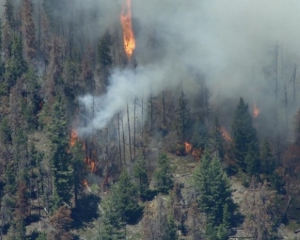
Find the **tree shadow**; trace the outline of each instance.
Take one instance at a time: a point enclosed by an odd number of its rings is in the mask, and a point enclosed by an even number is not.
[[[74,209],[72,209],[72,217],[74,220],[73,224],[73,228],[79,229],[85,226],[99,217],[99,212],[98,214],[99,207],[100,197],[97,196],[93,194],[89,194],[82,197],[78,200],[78,207]]]

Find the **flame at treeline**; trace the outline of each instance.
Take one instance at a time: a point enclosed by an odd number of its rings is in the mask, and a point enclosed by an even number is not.
[[[231,137],[227,130],[226,130],[224,126],[221,126],[220,128],[222,135],[227,142],[232,142],[232,138]]]
[[[260,113],[260,111],[257,106],[255,102],[253,105],[253,117],[256,118],[257,118]]]
[[[78,138],[78,135],[76,131],[72,129],[71,131],[71,135],[69,145],[72,147],[74,147]]]
[[[193,149],[193,145],[192,144],[188,142],[184,142],[185,152],[186,154],[190,154],[190,152],[192,156],[199,160],[202,152],[200,148],[198,149]]]
[[[90,168],[92,172],[95,172],[96,170],[96,165],[95,161],[90,158],[86,150],[87,150],[86,145],[87,144],[83,143],[82,148],[82,150],[84,150],[86,155],[84,159],[84,161]],[[70,147],[74,147],[77,141],[81,141],[80,140],[78,136],[78,132],[77,134],[76,130],[72,129],[71,132],[71,134],[69,144]]]
[[[123,0],[125,1],[123,6],[122,11],[120,15],[120,19],[122,26],[123,30],[123,34],[124,48],[126,54],[129,59],[130,59],[132,55],[135,48],[135,39],[133,30],[132,26],[131,11],[131,0]]]
[[[185,150],[185,151],[187,154],[191,152],[192,148],[192,144],[188,142],[184,142]]]

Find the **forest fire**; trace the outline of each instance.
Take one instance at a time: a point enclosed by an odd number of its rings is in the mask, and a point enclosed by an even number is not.
[[[76,131],[73,129],[71,131],[71,136],[69,144],[71,147],[74,147],[76,143],[77,138],[78,140],[78,135]]]
[[[254,103],[253,108],[253,117],[256,118],[257,118],[260,112],[260,111],[257,107],[256,103]]]
[[[191,152],[192,148],[192,144],[188,142],[184,142],[185,150],[186,154],[189,154]]]
[[[96,168],[95,161],[92,160],[88,157],[87,156],[84,160],[86,164],[90,167],[91,171],[94,172],[96,171]]]
[[[132,55],[135,48],[135,39],[132,26],[131,11],[131,0],[124,0],[126,1],[122,9],[122,11],[120,15],[120,19],[122,26],[123,30],[123,34],[124,48],[126,54],[129,59],[130,59]]]
[[[224,128],[226,127],[221,126],[220,129],[222,133],[223,138],[224,136],[225,141],[230,142],[232,142],[232,139],[230,135],[226,129]]]

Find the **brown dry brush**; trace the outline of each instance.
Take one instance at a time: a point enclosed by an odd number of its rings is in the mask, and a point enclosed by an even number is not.
[[[50,219],[50,223],[52,227],[52,229],[47,236],[47,239],[51,240],[55,240],[59,239],[64,240],[70,240],[74,238],[74,235],[70,232],[71,226],[73,221],[71,217],[71,210],[66,206],[61,206]]]
[[[275,226],[276,218],[278,215],[278,209],[276,205],[277,202],[276,197],[277,197],[275,191],[268,190],[267,184],[256,183],[256,180],[253,176],[249,189],[244,196],[243,207],[245,210],[245,220],[243,224],[244,229],[247,236],[251,237],[258,240],[270,239],[277,235]]]

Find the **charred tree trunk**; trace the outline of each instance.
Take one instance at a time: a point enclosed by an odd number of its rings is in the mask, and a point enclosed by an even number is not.
[[[149,100],[149,119],[150,117],[149,121],[150,119],[149,126],[149,132],[151,136],[153,129],[153,97],[151,93]]]
[[[136,146],[136,104],[137,100],[135,97],[134,104],[134,117],[133,122],[134,120],[133,125],[133,157],[135,160],[136,152],[136,148],[135,150]]]
[[[132,156],[131,141],[131,137],[130,124],[129,109],[129,105],[127,102],[127,112],[128,126],[128,131],[129,145],[130,160],[131,162],[132,160]]]
[[[163,124],[164,128],[166,125],[166,118],[165,103],[165,91],[163,91],[162,94],[162,100],[163,114],[163,122],[162,120]]]
[[[122,118],[122,123],[121,121],[122,125],[122,131],[123,145],[123,157],[124,163],[126,166],[126,151],[125,138],[124,127],[123,120],[123,116]]]
[[[118,113],[118,138],[119,150],[120,166],[122,169],[122,153],[121,144],[121,140],[120,125],[120,113]]]

